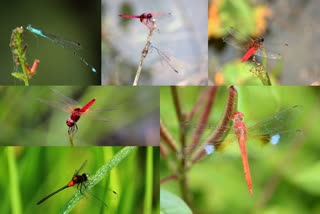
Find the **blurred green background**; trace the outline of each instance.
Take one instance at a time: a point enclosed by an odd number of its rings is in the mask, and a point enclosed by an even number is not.
[[[11,76],[11,73],[16,69],[9,46],[11,32],[17,27],[23,26],[24,28],[29,24],[48,33],[55,35],[61,38],[81,43],[82,49],[78,54],[82,57],[98,71],[94,74],[78,57],[74,55],[72,50],[65,49],[44,38],[37,36],[26,30],[24,37],[27,47],[27,60],[30,67],[35,59],[39,59],[40,63],[36,74],[29,83],[33,85],[96,85],[101,83],[101,76],[100,72],[101,60],[101,50],[100,46],[101,30],[100,20],[101,2],[99,1],[51,0],[43,2],[35,0],[28,1],[19,0],[8,2],[0,8],[0,17],[3,21],[0,30],[0,42],[2,69],[0,76],[0,85],[21,85],[22,83]]]
[[[100,145],[159,145],[159,89],[154,87],[114,87],[110,86],[70,87],[61,87],[57,86],[51,88],[60,92],[64,95],[70,97],[79,102],[81,107],[87,103],[91,99],[96,98],[96,101],[90,109],[106,109],[107,111],[98,112],[94,117],[101,118],[105,118],[109,122],[105,122],[83,115],[77,123],[79,129],[74,138],[74,142],[76,146],[83,145],[87,146]],[[0,125],[0,145],[45,146],[70,146],[68,138],[66,120],[70,117],[70,113],[62,111],[39,101],[38,99],[43,99],[58,102],[60,101],[52,92],[50,87],[38,86],[27,87],[21,86],[16,86],[4,87],[0,87],[0,105],[2,106],[0,114],[0,120],[3,121]]]
[[[271,116],[278,111],[296,105],[301,105],[303,110],[300,116],[293,122],[287,125],[290,130],[303,129],[303,138],[297,137],[288,142],[282,142],[276,146],[262,146],[255,142],[248,141],[247,150],[251,173],[254,195],[251,197],[248,191],[244,176],[238,143],[234,142],[221,153],[216,153],[194,165],[187,173],[187,180],[192,200],[190,206],[194,213],[281,213],[320,213],[319,203],[315,203],[320,200],[320,169],[319,154],[320,150],[318,137],[320,129],[318,123],[320,116],[319,108],[320,100],[320,87],[278,87],[245,86],[236,88],[239,96],[238,111],[245,113],[245,121],[248,127],[259,121]],[[162,87],[160,92],[161,118],[171,134],[178,143],[179,130],[172,99],[170,88]],[[207,87],[179,87],[178,90],[183,110],[188,113]],[[228,96],[228,87],[218,87],[209,120],[211,125],[217,124],[222,116]],[[169,153],[168,157],[161,157],[161,166],[160,175],[162,179],[175,173],[174,167],[178,156],[168,149]],[[163,184],[162,188],[181,196],[178,181],[174,180]],[[209,136],[211,130],[207,129],[201,140]],[[194,122],[199,118],[199,114],[195,115]],[[190,133],[187,137],[188,144],[191,137]],[[189,133],[195,130],[191,128]]]
[[[1,176],[0,188],[3,195],[0,210],[1,213],[46,213],[51,214],[60,212],[70,199],[77,191],[76,187],[71,187],[66,189],[39,205],[35,204],[43,197],[68,183],[76,170],[80,167],[85,160],[88,160],[87,164],[81,173],[88,173],[90,178],[103,164],[108,162],[123,147],[88,147],[84,148],[52,147],[0,147],[1,174],[7,176]],[[159,164],[159,148],[155,147],[146,147],[139,147],[127,156],[116,166],[111,171],[105,178],[89,191],[94,195],[104,201],[109,207],[104,209],[99,201],[89,194],[80,201],[71,213],[143,213],[146,187],[146,177],[152,180],[153,184],[151,199],[153,203],[152,213],[159,213],[159,175],[156,170]],[[110,199],[103,198],[106,188],[117,192],[118,197],[114,197]],[[151,166],[155,173],[151,177],[146,175],[146,162],[151,161]],[[151,159],[146,158],[151,154]]]

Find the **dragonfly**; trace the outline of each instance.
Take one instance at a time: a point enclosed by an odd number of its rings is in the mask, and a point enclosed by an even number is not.
[[[57,36],[44,32],[45,31],[32,27],[30,24],[25,28],[34,34],[42,37],[47,39],[56,44],[57,44],[66,49],[70,49],[73,50],[74,55],[76,55],[86,66],[90,67],[90,68],[92,72],[96,72],[96,69],[91,65],[82,57],[77,53],[81,48],[81,47],[80,43],[64,39],[61,38]]]
[[[171,16],[171,13],[161,13],[157,12],[159,13],[143,13],[140,15],[135,15],[119,14],[119,16],[123,18],[134,19],[136,18],[140,20],[141,24],[142,23],[150,30],[154,28],[156,28],[156,23],[157,19],[159,19],[165,17]]]
[[[250,169],[247,156],[246,148],[246,144],[247,140],[254,140],[259,142],[263,145],[276,145],[280,143],[292,141],[299,136],[303,134],[302,130],[294,129],[288,129],[288,125],[295,120],[300,116],[302,111],[302,107],[298,105],[293,106],[288,108],[280,111],[276,113],[272,116],[256,123],[254,125],[247,127],[244,121],[244,117],[245,115],[241,112],[235,112],[231,115],[231,119],[233,122],[233,127],[226,127],[222,129],[225,132],[229,132],[228,136],[225,137],[225,139],[217,140],[216,141],[212,139],[205,143],[203,149],[207,155],[222,151],[226,146],[235,141],[238,141],[242,158],[242,163],[245,177],[249,192],[252,196],[253,192],[252,183]],[[207,129],[213,129],[208,125],[203,125],[202,128]],[[234,133],[231,132],[232,129]]]
[[[78,130],[78,128],[77,123],[82,116],[86,116],[87,117],[95,120],[99,120],[104,122],[108,122],[109,120],[102,117],[101,117],[100,113],[103,111],[114,110],[112,109],[92,109],[91,107],[96,101],[95,97],[89,101],[83,106],[82,106],[76,101],[64,95],[58,91],[54,89],[51,89],[54,95],[59,101],[52,101],[43,99],[39,99],[39,101],[48,105],[66,112],[70,114],[70,117],[66,120],[66,124],[68,127],[68,133],[71,133],[73,137],[74,136]]]
[[[81,192],[80,193],[84,195],[83,190],[83,188],[87,188],[86,184],[88,181],[89,175],[86,173],[84,173],[80,174],[79,172],[84,168],[87,163],[87,160],[84,161],[84,162],[78,170],[76,170],[71,179],[66,185],[60,188],[46,196],[37,202],[37,205],[39,205],[45,201],[50,198],[54,195],[65,189],[76,185],[77,189]],[[103,201],[94,195],[92,194],[93,197],[103,203],[106,208],[107,206],[104,201]],[[113,194],[118,194],[114,191],[112,191]]]
[[[151,50],[153,49],[157,51],[158,54],[161,58],[163,60],[167,63],[174,72],[179,73],[178,70],[174,68],[170,61],[171,61],[171,58],[166,55],[165,53],[158,48],[152,44],[150,46]]]
[[[250,57],[254,55],[271,59],[281,59],[282,57],[279,53],[275,53],[271,51],[266,49],[264,46],[264,41],[265,41],[263,37],[258,37],[254,39],[248,36],[246,36],[242,34],[234,28],[230,28],[226,37],[223,37],[223,41],[231,45],[236,48],[241,50],[245,52],[241,60],[241,62],[243,62],[247,61]],[[288,46],[288,44],[284,44],[284,46]]]

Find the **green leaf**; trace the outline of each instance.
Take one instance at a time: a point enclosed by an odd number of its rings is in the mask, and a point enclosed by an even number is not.
[[[12,75],[12,76],[19,79],[24,80],[25,80],[25,75],[23,73],[19,72],[14,72],[10,74]]]
[[[192,212],[185,202],[181,199],[175,195],[165,190],[161,189],[160,192],[160,199],[161,213],[166,214],[191,214]]]

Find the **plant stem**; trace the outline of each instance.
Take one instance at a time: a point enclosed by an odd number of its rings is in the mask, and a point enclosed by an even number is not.
[[[171,89],[173,101],[178,119],[180,126],[180,137],[182,156],[181,161],[179,165],[179,171],[180,175],[179,178],[179,183],[182,196],[182,197],[187,204],[190,204],[190,195],[188,189],[188,185],[186,173],[185,169],[186,167],[186,158],[185,160],[186,153],[184,148],[186,148],[186,125],[187,127],[186,120],[186,116],[183,112],[182,110],[178,92],[177,87],[173,86],[172,85]]]
[[[192,136],[190,144],[188,151],[188,155],[190,155],[194,152],[197,147],[198,143],[199,145],[199,140],[204,130],[203,127],[207,124],[213,103],[214,103],[214,100],[217,89],[217,87],[210,87],[208,92],[207,93],[207,101],[204,109],[201,116],[200,117],[197,128],[195,130]]]
[[[73,135],[71,131],[69,129],[68,131],[68,135],[69,141],[71,145],[72,148],[74,146]]]
[[[161,137],[164,141],[169,147],[170,149],[176,153],[178,151],[176,143],[173,137],[172,137],[163,123],[161,119],[160,122],[160,135]]]
[[[8,165],[10,181],[9,186],[10,192],[11,210],[13,214],[21,214],[22,212],[21,201],[21,197],[19,184],[19,180],[20,176],[19,175],[19,171],[17,166],[16,161],[14,154],[14,147],[8,147],[7,150]]]
[[[227,101],[227,102],[223,116],[218,126],[214,131],[207,141],[208,143],[206,144],[210,144],[214,146],[215,146],[215,144],[220,142],[226,137],[230,130],[231,129],[227,129],[228,125],[232,123],[231,117],[233,113],[237,110],[238,96],[237,91],[232,85],[229,89],[229,95]],[[206,155],[206,153],[204,149],[202,149],[194,155],[192,159],[192,163],[194,163],[198,161]]]
[[[133,86],[137,86],[138,84],[139,79],[141,72],[144,60],[146,57],[151,44],[151,39],[153,32],[156,28],[152,28],[149,30],[149,34],[147,38],[147,41],[141,53],[141,57],[140,61],[135,77],[133,84]]]
[[[144,213],[152,213],[152,196],[153,178],[153,147],[149,147],[151,146],[147,147],[146,167],[146,169],[145,185],[144,204]]]

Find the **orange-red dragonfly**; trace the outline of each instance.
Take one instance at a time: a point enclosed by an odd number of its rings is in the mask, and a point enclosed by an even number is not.
[[[233,121],[233,127],[226,127],[222,130],[227,133],[231,129],[233,129],[234,134],[231,134],[231,137],[226,137],[226,139],[219,141],[206,142],[203,148],[205,152],[209,155],[217,151],[221,151],[230,143],[237,140],[239,144],[242,158],[242,163],[247,184],[250,194],[253,194],[252,184],[250,170],[248,161],[247,157],[246,146],[246,141],[252,139],[260,142],[265,145],[268,144],[276,145],[280,142],[287,142],[293,140],[298,136],[302,134],[302,130],[288,130],[288,125],[293,121],[299,116],[300,116],[302,111],[302,106],[296,105],[276,113],[271,117],[264,120],[260,121],[253,125],[247,128],[244,122],[244,114],[240,112],[236,112],[230,117]],[[206,128],[212,129],[212,127],[207,126],[201,126],[201,128]]]
[[[52,91],[54,95],[59,101],[52,101],[41,99],[39,99],[40,102],[45,103],[55,108],[57,108],[70,114],[70,117],[66,120],[66,124],[68,127],[68,132],[72,134],[72,136],[74,136],[78,129],[77,123],[81,116],[85,116],[93,119],[98,120],[105,122],[108,122],[108,120],[104,118],[103,118],[97,113],[102,111],[100,110],[95,110],[90,107],[96,102],[95,98],[89,101],[82,108],[81,106],[78,102],[64,95],[58,91],[53,89],[52,90]],[[106,110],[101,110],[104,111],[108,111]]]
[[[157,19],[168,16],[171,16],[171,13],[143,13],[140,15],[134,15],[120,14],[119,16],[123,18],[127,18],[132,19],[136,18],[140,19],[141,24],[142,22],[150,31],[152,28],[156,28],[155,22],[156,24]]]
[[[243,62],[247,61],[250,57],[254,55],[271,59],[281,59],[282,57],[279,53],[275,53],[271,51],[266,49],[264,46],[264,38],[262,37],[258,37],[254,39],[248,36],[246,36],[242,34],[234,28],[230,28],[229,30],[228,28],[228,35],[222,39],[224,42],[229,44],[236,48],[241,50],[245,52],[243,56],[241,61]],[[284,44],[284,46],[288,46],[288,44]]]

